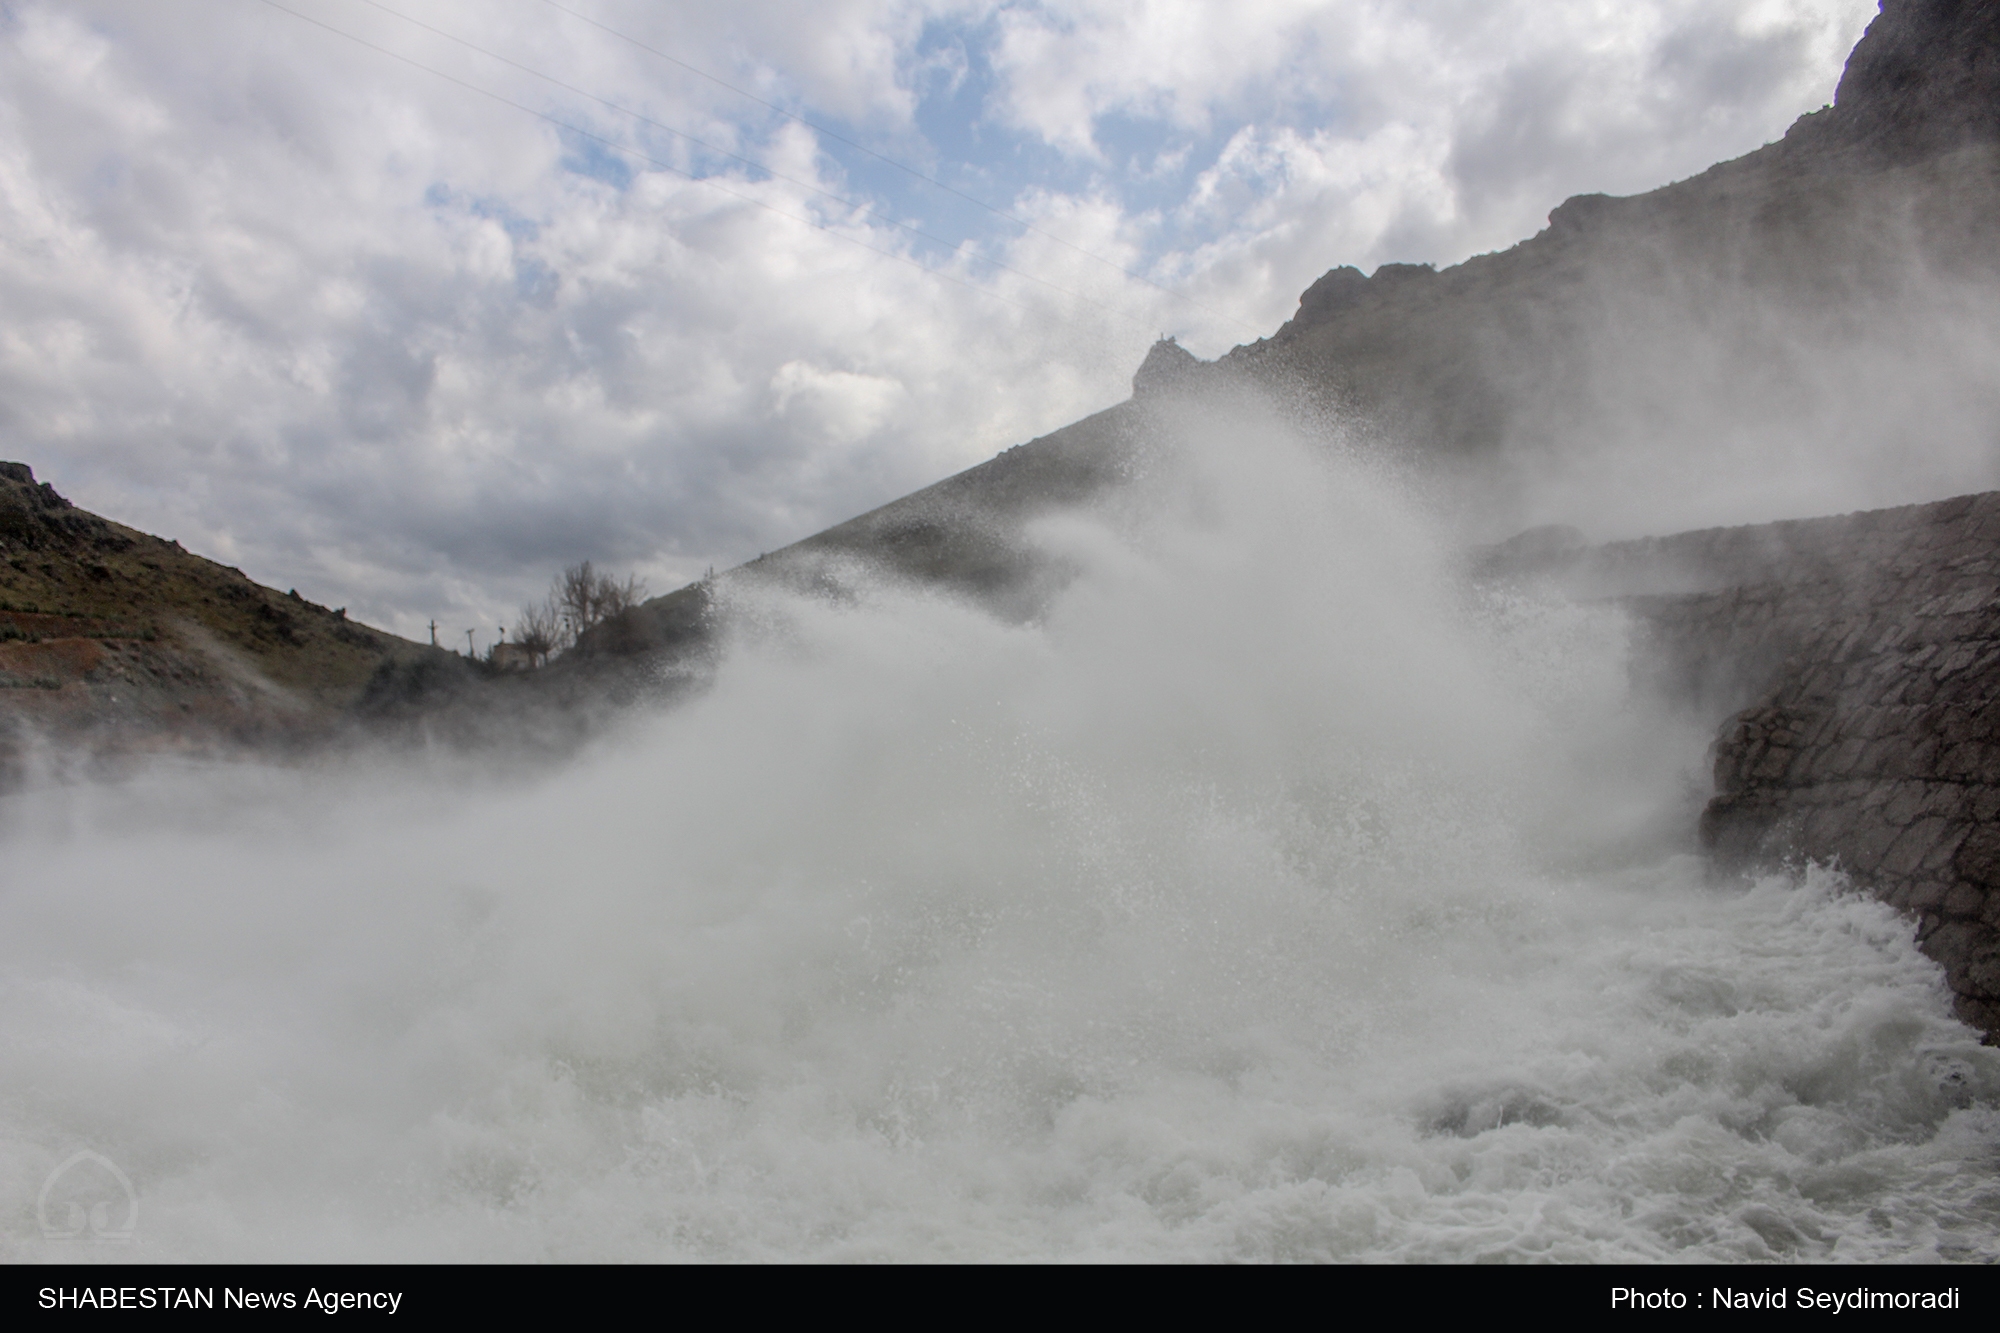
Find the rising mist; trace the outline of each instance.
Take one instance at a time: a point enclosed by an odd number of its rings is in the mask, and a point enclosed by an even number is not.
[[[954,598],[840,569],[837,595],[745,589],[725,656],[701,698],[649,716],[539,781],[480,780],[474,761],[403,756],[279,770],[243,764],[13,798],[7,810],[12,885],[0,934],[7,1193],[28,1201],[77,1143],[94,1145],[135,1180],[143,1211],[126,1257],[168,1259],[1693,1259],[1995,1257],[1993,1216],[1979,1169],[1995,1131],[2000,1055],[1951,1018],[1938,975],[1893,914],[1824,873],[1711,884],[1686,838],[1705,734],[1629,693],[1629,625],[1618,610],[1469,590],[1448,544],[1393,485],[1259,421],[1189,418],[1118,503],[1040,521],[1032,538],[1075,575],[1039,618],[1011,624]],[[5,1246],[15,1259],[71,1255],[19,1211]]]

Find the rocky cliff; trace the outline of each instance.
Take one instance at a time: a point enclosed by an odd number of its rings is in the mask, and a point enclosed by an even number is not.
[[[1887,159],[1906,160],[1951,151],[1966,144],[2000,140],[2000,5],[1991,0],[1884,0],[1880,14],[1849,59],[1831,111],[1815,120],[1815,131],[1838,143]]]

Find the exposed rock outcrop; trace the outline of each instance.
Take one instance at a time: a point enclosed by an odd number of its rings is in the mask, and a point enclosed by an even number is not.
[[[1949,151],[1970,143],[2000,140],[2000,4],[1994,0],[1883,0],[1880,11],[1847,63],[1832,109],[1813,125],[1813,134],[1875,154],[1905,160]]]
[[[1175,339],[1168,337],[1156,341],[1133,376],[1133,394],[1135,398],[1171,391],[1191,384],[1203,363],[1179,345]]]

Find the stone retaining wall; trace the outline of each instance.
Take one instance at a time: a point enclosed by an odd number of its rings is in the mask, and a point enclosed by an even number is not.
[[[1702,817],[1702,840],[1721,864],[1739,866],[1811,858],[1839,865],[1859,883],[1912,916],[1921,946],[1944,966],[1960,1016],[1993,1036],[2000,1031],[2000,597],[2000,492],[1929,504],[1804,521],[1688,533],[1537,558],[1534,573],[1584,595],[1619,597],[1637,613],[1648,635],[1639,660],[1662,687],[1725,720],[1715,743],[1715,794]]]

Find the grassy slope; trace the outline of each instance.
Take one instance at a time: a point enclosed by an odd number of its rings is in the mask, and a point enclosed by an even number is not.
[[[129,743],[204,730],[242,737],[278,729],[294,735],[330,729],[384,663],[434,652],[297,597],[256,584],[239,571],[187,552],[180,546],[74,508],[20,464],[0,464],[0,719],[59,733],[89,732],[101,742],[112,729]]]

